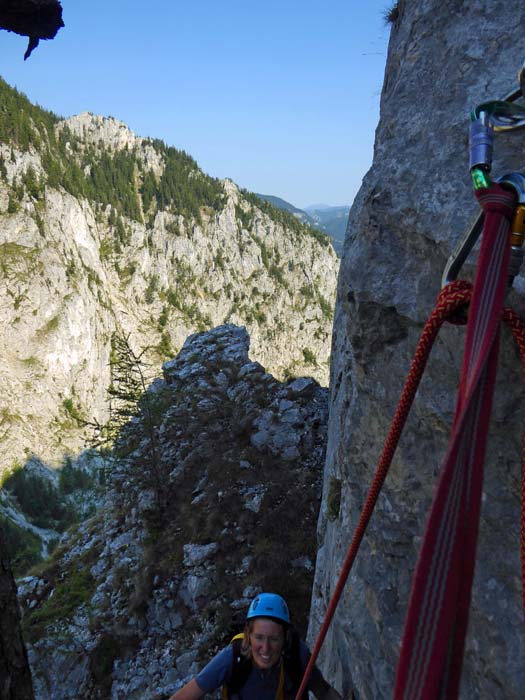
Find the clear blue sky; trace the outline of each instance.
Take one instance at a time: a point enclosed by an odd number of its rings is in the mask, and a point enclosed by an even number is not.
[[[382,15],[393,4],[387,0],[264,0],[191,0],[62,0],[64,25],[53,41],[42,41],[27,61],[22,61],[28,39],[8,32],[0,32],[0,75],[36,103],[64,117],[86,111],[123,120],[136,134],[158,138],[193,155],[204,171],[218,178],[228,177],[251,191],[279,196],[300,207],[315,203],[350,204],[371,161],[389,33]]]

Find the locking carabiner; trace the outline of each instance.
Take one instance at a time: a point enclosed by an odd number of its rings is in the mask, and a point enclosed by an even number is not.
[[[500,185],[513,189],[517,197],[517,203],[510,229],[510,238],[511,250],[508,277],[509,288],[512,284],[514,279],[518,274],[524,257],[525,227],[525,173],[511,173],[501,177],[497,180]]]

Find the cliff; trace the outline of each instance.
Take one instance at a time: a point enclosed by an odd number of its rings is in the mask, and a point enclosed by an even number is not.
[[[516,87],[516,74],[523,61],[521,29],[525,20],[525,8],[500,2],[476,3],[401,0],[391,34],[373,162],[349,216],[338,284],[331,367],[329,439],[319,531],[321,546],[317,562],[310,637],[317,631],[372,478],[421,330],[439,291],[442,270],[455,243],[477,209],[468,172],[468,113],[476,104],[503,96]],[[361,698],[390,698],[412,576],[437,473],[447,444],[459,374],[464,329],[447,325],[434,349],[400,446],[323,650],[323,668],[343,686],[351,671]],[[504,333],[486,468],[477,564],[461,695],[466,698],[518,700],[525,686],[525,656],[519,558],[519,517],[522,423],[521,369],[511,339]],[[523,135],[512,134],[496,138],[494,171],[496,175],[523,168]],[[520,275],[508,300],[523,314],[524,275]],[[463,273],[472,275],[470,262]]]
[[[175,356],[190,333],[230,322],[245,325],[251,334],[253,356],[279,378],[307,374],[327,384],[333,301],[338,261],[327,239],[227,181],[220,182],[203,174],[191,157],[156,140],[138,137],[118,120],[85,114],[63,120],[31,104],[2,81],[0,87],[4,108],[0,115],[0,303],[2,366],[0,373],[3,401],[0,419],[1,473],[34,455],[56,466],[69,454],[77,454],[89,433],[84,423],[107,421],[107,390],[111,382],[109,362],[114,333],[126,335],[137,354],[143,350],[155,376],[163,360]]]

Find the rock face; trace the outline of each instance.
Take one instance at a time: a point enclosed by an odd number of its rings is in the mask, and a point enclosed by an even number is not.
[[[205,176],[190,157],[155,140],[139,138],[117,120],[85,114],[63,121],[35,107],[2,82],[0,89],[6,108],[0,116],[0,341],[3,359],[0,378],[4,400],[0,418],[1,472],[32,454],[55,466],[67,452],[78,453],[86,435],[81,420],[104,422],[107,416],[106,391],[111,381],[109,363],[114,331],[128,336],[137,354],[144,348],[154,374],[166,358],[174,356],[190,333],[228,322],[245,324],[251,333],[253,357],[280,378],[306,373],[327,384],[332,312],[338,262],[333,249],[324,237],[283,216],[227,180],[221,183]]]
[[[390,42],[373,163],[350,213],[339,278],[332,354],[329,439],[319,531],[321,547],[317,562],[310,637],[317,631],[372,478],[422,326],[434,305],[443,267],[463,229],[477,209],[468,174],[468,111],[479,103],[501,97],[517,87],[515,76],[524,59],[519,27],[525,22],[525,8],[498,2],[476,7],[457,1],[400,2]],[[446,326],[436,344],[403,438],[323,650],[324,670],[343,687],[350,671],[362,699],[391,698],[399,647],[415,563],[434,486],[448,438],[460,368],[464,328]],[[475,581],[461,693],[462,698],[518,700],[525,686],[525,656],[519,558],[519,494],[522,423],[519,361],[509,336],[504,333],[486,468]],[[523,169],[523,135],[496,136],[494,174]],[[523,313],[523,280],[520,276],[508,301]]]
[[[288,598],[295,622],[304,635],[306,629],[316,549],[316,527],[326,443],[327,391],[309,377],[280,383],[248,356],[249,336],[243,327],[227,325],[189,337],[176,359],[164,364],[164,378],[155,381],[141,401],[141,414],[124,428],[108,471],[109,486],[105,506],[63,541],[41,573],[21,580],[19,589],[36,697],[40,700],[64,700],[81,696],[97,699],[165,698],[190,677],[218,647],[229,642],[233,634],[241,630],[249,601],[260,590],[277,590]]]
[[[27,658],[27,653],[23,643],[21,634],[20,615],[17,600],[17,594],[8,556],[6,556],[6,548],[2,530],[0,527],[0,599],[2,614],[0,621],[0,677],[2,681],[2,696],[6,698],[14,696],[23,700],[34,700],[30,669]]]

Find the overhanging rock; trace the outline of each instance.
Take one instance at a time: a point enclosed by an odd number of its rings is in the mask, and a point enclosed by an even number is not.
[[[64,26],[62,19],[62,8],[59,0],[0,0],[0,28],[25,36],[29,36],[29,43],[24,58],[28,58],[32,51],[38,44],[40,39],[53,39],[60,28]]]

